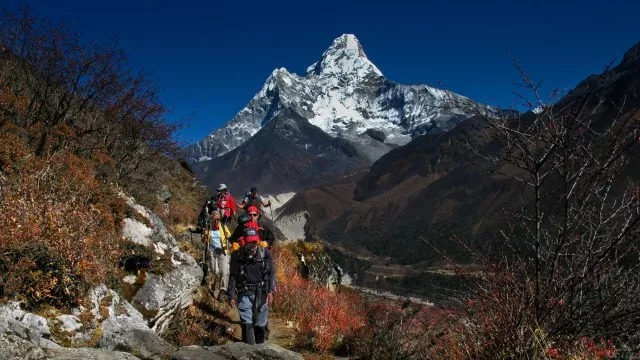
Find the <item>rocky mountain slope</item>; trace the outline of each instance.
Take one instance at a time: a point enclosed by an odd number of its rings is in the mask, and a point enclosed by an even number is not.
[[[473,144],[479,153],[489,154],[501,151],[501,146],[479,116],[467,120],[449,132],[419,136],[409,143],[392,150],[373,164],[369,171],[344,183],[340,180],[307,189],[281,208],[277,220],[284,232],[303,233],[304,237],[326,239],[338,246],[341,251],[333,253],[342,267],[349,273],[360,273],[360,279],[367,278],[367,286],[380,285],[385,274],[391,274],[394,264],[412,265],[416,273],[384,284],[387,289],[393,285],[398,289],[422,291],[432,285],[425,286],[424,281],[440,282],[424,274],[424,269],[440,266],[442,257],[427,243],[461,256],[462,252],[450,240],[454,234],[462,239],[488,243],[505,221],[505,211],[520,204],[521,186],[506,178],[488,173],[479,166],[479,158],[466,151],[466,144]],[[640,43],[628,51],[622,62],[596,84],[594,100],[587,103],[595,124],[606,124],[618,113],[630,113],[640,106],[640,61],[637,56]],[[581,83],[560,102],[559,107],[569,103],[598,77],[592,76]],[[625,174],[636,180],[640,178],[640,168],[636,162]],[[340,195],[341,202],[325,195],[337,188],[348,189]],[[527,122],[536,114],[529,112],[519,117],[519,121]],[[373,268],[388,263],[387,270]],[[303,220],[299,217],[303,207],[306,207]]]

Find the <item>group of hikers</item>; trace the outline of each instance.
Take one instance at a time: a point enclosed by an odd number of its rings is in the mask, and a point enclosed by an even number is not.
[[[205,247],[203,265],[209,268],[209,282],[203,277],[203,285],[208,283],[212,293],[215,294],[215,288],[219,286],[218,301],[227,302],[233,307],[237,307],[242,324],[242,341],[251,344],[265,343],[269,336],[268,320],[268,306],[272,301],[276,285],[275,270],[270,250],[275,240],[275,234],[264,222],[261,215],[261,207],[271,207],[271,201],[264,198],[257,192],[257,188],[253,187],[246,194],[242,202],[238,205],[225,184],[220,184],[215,195],[206,201],[198,220],[198,226],[202,231],[202,239]],[[237,222],[233,232],[228,227]],[[238,215],[238,208],[245,211]]]

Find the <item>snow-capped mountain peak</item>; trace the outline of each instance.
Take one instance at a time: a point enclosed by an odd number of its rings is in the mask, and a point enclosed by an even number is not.
[[[383,77],[382,73],[367,57],[362,46],[357,38],[351,34],[344,34],[333,41],[329,47],[323,54],[320,60],[307,68],[307,76],[345,76],[354,75],[359,78],[371,75]]]
[[[255,96],[234,118],[188,149],[191,161],[202,161],[218,157],[240,146],[278,115],[283,109],[304,119],[332,137],[361,141],[363,135],[373,133],[387,146],[405,144],[415,136],[429,132],[447,131],[465,119],[480,112],[493,111],[490,107],[477,104],[469,99],[451,92],[422,85],[402,85],[386,79],[378,68],[368,59],[359,40],[353,34],[344,34],[333,41],[317,62],[309,67],[305,76],[300,76],[281,68],[275,69]],[[374,157],[380,157],[381,153],[376,152]]]

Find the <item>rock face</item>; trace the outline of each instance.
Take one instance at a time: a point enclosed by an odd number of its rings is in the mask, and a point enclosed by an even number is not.
[[[18,336],[14,335],[5,335],[0,337],[0,358],[6,360],[22,360],[26,359],[33,360],[46,359],[44,351],[39,347],[33,343]]]
[[[7,335],[14,335],[21,339],[27,340],[35,344],[40,345],[42,341],[50,338],[51,334],[46,318],[21,310],[18,302],[12,302],[0,307],[0,336]]]
[[[242,360],[263,359],[300,360],[304,359],[300,354],[287,350],[275,345],[270,344],[252,345],[248,345],[244,343],[235,343],[227,345],[211,347],[193,346],[182,347],[170,357],[173,360]]]
[[[177,241],[166,229],[162,221],[158,216],[147,209],[135,203],[132,198],[126,198],[127,203],[141,215],[151,224],[151,228],[133,219],[129,219],[125,226],[126,230],[128,223],[130,231],[125,232],[125,237],[139,244],[147,246],[153,249],[155,255],[167,258],[170,263],[170,267],[164,274],[147,274],[144,285],[138,290],[133,298],[134,305],[143,308],[146,314],[152,314],[148,321],[153,331],[160,333],[166,328],[173,314],[177,309],[186,307],[192,303],[192,295],[199,285],[203,275],[202,270],[193,257],[179,250]],[[133,229],[143,229],[137,232]]]
[[[101,349],[89,348],[60,348],[46,351],[47,357],[50,360],[138,360],[139,358],[128,353],[116,351],[109,351]]]
[[[102,285],[90,291],[89,300],[92,307],[84,310],[95,316],[93,324],[100,327],[101,336],[97,344],[101,348],[65,348],[52,341],[50,329],[45,318],[20,309],[19,303],[10,303],[0,306],[0,360],[44,359],[67,360],[100,360],[177,359],[302,359],[301,355],[270,344],[251,346],[241,343],[210,347],[189,346],[178,349],[161,338],[148,327],[142,315],[114,292]],[[61,315],[49,321],[63,324],[63,328],[79,330],[77,317],[70,315]],[[77,341],[85,340],[80,332]],[[89,333],[95,329],[82,329]]]
[[[139,322],[129,317],[117,317],[107,319],[102,325],[103,335],[99,342],[100,347],[107,350],[131,352],[145,359],[161,359],[175,351],[175,347],[170,344],[161,338],[145,324]]]

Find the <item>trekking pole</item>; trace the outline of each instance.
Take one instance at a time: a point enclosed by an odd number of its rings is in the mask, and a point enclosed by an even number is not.
[[[203,253],[203,277],[201,281],[201,286],[206,284],[206,277],[208,273],[208,266],[207,257],[209,249],[210,231],[210,225],[207,220],[206,230],[203,232],[203,236],[205,236],[204,246],[205,246]]]

